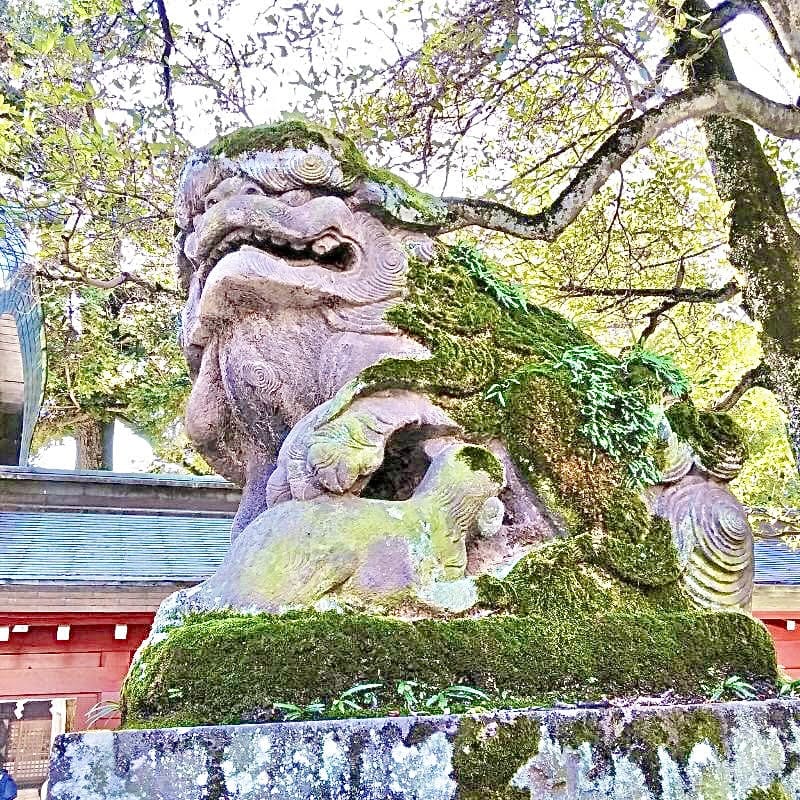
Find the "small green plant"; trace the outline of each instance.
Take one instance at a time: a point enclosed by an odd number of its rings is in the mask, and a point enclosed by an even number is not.
[[[406,712],[413,713],[421,701],[417,694],[421,684],[414,681],[401,680],[397,682],[395,689],[397,695],[402,699]]]
[[[287,721],[296,721],[319,718],[326,712],[326,705],[320,701],[315,701],[304,706],[288,703],[274,703],[272,706],[282,712],[283,718]]]
[[[607,453],[616,460],[627,463],[630,482],[635,485],[657,482],[659,475],[652,457],[645,452],[657,435],[656,419],[644,393],[638,385],[629,385],[627,362],[622,362],[591,345],[579,345],[564,352],[554,368],[566,371],[570,384],[582,395],[581,414],[583,420],[579,430],[594,446]]]
[[[669,356],[658,354],[648,350],[640,346],[636,346],[624,360],[625,369],[631,375],[640,368],[644,368],[656,381],[659,387],[669,395],[677,398],[685,396],[689,392],[690,382],[687,377]]]
[[[275,702],[272,706],[281,713],[278,718],[289,722],[323,718],[346,718],[356,713],[374,711],[381,714],[404,713],[412,715],[423,713],[461,713],[472,710],[485,710],[485,703],[491,702],[489,696],[475,688],[463,685],[453,685],[440,690],[411,680],[402,680],[395,683],[394,692],[389,698],[382,698],[380,694],[388,692],[382,683],[360,683],[343,692],[328,705],[324,702],[317,700],[304,706],[291,703]]]
[[[554,371],[552,367],[546,364],[533,363],[527,365],[500,381],[489,386],[484,395],[484,399],[497,402],[501,407],[505,408],[507,404],[506,393],[515,385],[519,385],[524,377],[533,374],[551,375]]]
[[[793,679],[786,677],[781,677],[778,681],[778,695],[781,697],[797,697],[800,693],[800,679]]]
[[[336,699],[331,703],[331,711],[338,716],[343,716],[352,711],[360,711],[377,708],[379,702],[377,690],[384,688],[382,683],[364,683],[352,687],[344,692]]]
[[[492,295],[499,304],[508,309],[517,309],[524,312],[528,312],[528,303],[523,291],[519,286],[503,280],[496,275],[485,256],[471,245],[465,242],[458,242],[449,249],[453,258],[464,267],[467,272]]]
[[[725,678],[712,688],[710,695],[711,701],[717,701],[727,699],[738,699],[743,700],[756,698],[756,691],[754,686],[736,674]]]
[[[452,685],[428,697],[425,702],[425,707],[439,713],[445,714],[462,712],[474,708],[484,701],[490,701],[490,697],[483,692],[473,687],[461,685]]]
[[[107,700],[100,701],[92,706],[86,713],[85,717],[88,728],[93,728],[100,720],[119,715],[121,710],[121,704],[119,700]]]

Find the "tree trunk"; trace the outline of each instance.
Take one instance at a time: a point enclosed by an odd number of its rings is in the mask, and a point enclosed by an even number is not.
[[[84,422],[76,429],[75,434],[77,449],[77,470],[113,470],[113,439],[114,421],[104,421],[92,419]]]
[[[747,278],[744,299],[748,311],[762,327],[760,337],[769,385],[788,416],[788,433],[797,466],[800,471],[800,236],[789,221],[779,181],[751,125],[731,118],[710,117],[701,124],[707,139],[707,154],[711,162],[718,194],[723,201],[732,202],[729,237],[731,263]],[[690,78],[699,84],[714,79],[737,80],[725,43],[720,37],[690,65]],[[704,0],[690,0],[687,10],[700,16],[710,9]]]

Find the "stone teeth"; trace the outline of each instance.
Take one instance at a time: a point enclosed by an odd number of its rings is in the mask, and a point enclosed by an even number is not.
[[[297,251],[301,251],[306,249],[307,245],[302,242],[290,242],[289,245],[293,250]]]
[[[288,244],[288,240],[280,237],[269,237],[272,244],[279,246],[285,246]]]
[[[312,245],[312,251],[318,255],[324,255],[332,250],[339,245],[339,241],[333,235],[324,235],[315,241]]]

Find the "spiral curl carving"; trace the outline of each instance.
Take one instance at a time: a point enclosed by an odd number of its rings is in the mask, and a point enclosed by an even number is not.
[[[269,393],[276,391],[281,387],[281,378],[275,365],[269,363],[264,361],[257,360],[245,362],[242,366],[242,378],[245,383],[256,389]]]
[[[246,175],[256,181],[266,189],[275,192],[282,192],[304,186],[318,186],[338,190],[349,190],[354,182],[354,178],[347,178],[336,160],[325,149],[313,147],[308,150],[289,149],[278,152],[262,152],[237,160],[238,168]]]
[[[684,585],[696,603],[703,607],[748,607],[752,593],[753,563],[753,536],[743,507],[725,486],[697,474],[690,474],[671,486],[664,488],[654,504],[654,512],[670,521],[677,550],[685,566]]]

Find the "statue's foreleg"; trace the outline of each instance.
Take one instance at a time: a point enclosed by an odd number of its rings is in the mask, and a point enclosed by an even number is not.
[[[279,452],[276,467],[267,485],[267,505],[272,506],[289,499],[310,499],[324,493],[340,494],[358,490],[383,462],[386,443],[396,431],[408,428],[429,428],[433,437],[460,433],[460,427],[440,408],[423,395],[404,390],[387,390],[353,400],[343,410],[331,417],[330,409],[339,402],[336,397],[311,412],[293,428]]]

